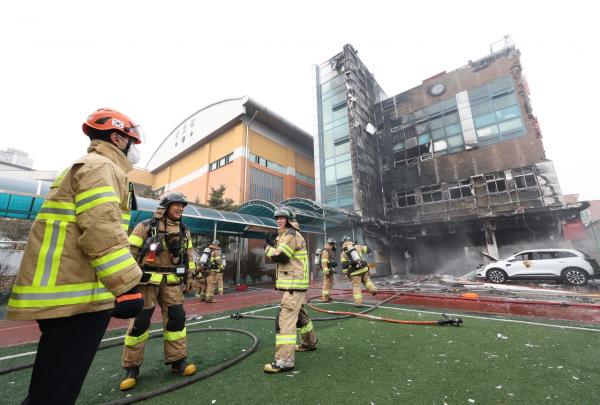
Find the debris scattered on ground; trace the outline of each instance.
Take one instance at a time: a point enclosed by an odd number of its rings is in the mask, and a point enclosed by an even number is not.
[[[507,336],[500,334],[502,333],[497,333],[496,337],[499,339],[502,339],[505,340],[509,338]]]

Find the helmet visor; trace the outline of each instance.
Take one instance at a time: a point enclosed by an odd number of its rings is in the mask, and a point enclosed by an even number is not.
[[[124,130],[127,135],[135,139],[135,144],[145,143],[146,141],[146,137],[142,127],[139,125],[135,125],[137,126],[129,127],[125,127]]]

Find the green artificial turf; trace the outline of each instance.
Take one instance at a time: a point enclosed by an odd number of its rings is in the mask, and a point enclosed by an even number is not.
[[[297,353],[295,371],[272,375],[263,374],[262,366],[272,360],[274,349],[274,321],[250,320],[221,320],[188,327],[231,327],[249,330],[259,336],[260,344],[256,352],[237,365],[215,376],[147,402],[153,404],[386,404],[390,403],[409,404],[600,404],[600,352],[598,348],[599,332],[553,328],[542,326],[465,317],[461,328],[451,327],[400,325],[357,319],[314,323],[320,343],[317,351]],[[98,352],[80,396],[79,404],[94,404],[126,396],[117,389],[123,374],[120,368],[121,347]],[[189,335],[190,360],[199,361],[201,370],[238,355],[252,340],[242,335],[215,333]],[[183,379],[172,374],[162,361],[162,339],[149,340],[138,386],[131,395]],[[26,392],[30,370],[0,377],[3,392],[2,403],[18,403]],[[378,308],[373,314],[400,319],[439,319],[438,315],[421,312],[410,312]],[[1,349],[0,355],[31,350],[30,346]],[[349,310],[346,304],[334,304],[326,307]],[[262,315],[274,315],[274,309],[256,313]],[[552,324],[551,320],[535,319],[534,321]],[[0,367],[8,366],[9,362],[1,362]],[[10,363],[23,362],[23,357]]]

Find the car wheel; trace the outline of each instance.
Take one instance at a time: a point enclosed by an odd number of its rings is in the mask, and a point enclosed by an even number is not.
[[[583,270],[578,268],[568,268],[563,271],[563,279],[567,284],[580,286],[582,285],[586,285],[588,281],[588,277],[587,273]]]
[[[505,271],[504,271],[500,269],[493,268],[495,269],[490,269],[487,273],[487,278],[490,282],[500,284],[505,283],[507,279],[507,275]]]

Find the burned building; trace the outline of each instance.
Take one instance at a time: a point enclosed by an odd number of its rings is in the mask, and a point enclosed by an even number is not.
[[[519,49],[507,41],[502,48],[451,72],[443,72],[425,80],[419,86],[387,98],[349,44],[344,51],[317,68],[319,124],[315,148],[323,155],[314,159],[322,165],[316,169],[321,176],[316,188],[322,192],[321,199],[329,205],[335,205],[335,201],[352,201],[350,208],[362,215],[362,236],[379,242],[380,256],[397,268],[409,256],[415,271],[432,272],[448,265],[448,256],[462,263],[465,259],[479,260],[476,255],[481,249],[494,256],[510,253],[522,246],[560,244],[563,224],[577,211],[577,207],[567,208],[564,204],[553,163],[546,158],[539,125],[532,111],[527,83],[523,75]],[[346,138],[350,142],[345,152],[350,160],[346,178],[340,179],[337,170],[338,148]],[[339,180],[352,182],[353,200],[339,200],[339,193],[345,183]],[[336,125],[328,127],[328,116],[348,124],[340,131]],[[324,71],[332,77],[318,74]]]

